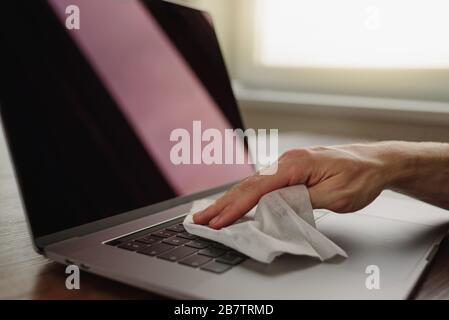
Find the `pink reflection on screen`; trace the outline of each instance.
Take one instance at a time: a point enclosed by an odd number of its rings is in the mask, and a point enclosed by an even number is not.
[[[170,150],[174,143],[169,141],[171,130],[178,128],[185,128],[192,134],[192,120],[202,121],[202,129],[215,128],[224,133],[225,128],[232,128],[218,107],[182,57],[165,35],[151,14],[138,1],[130,0],[49,0],[65,25],[65,8],[69,5],[78,5],[81,13],[81,30],[71,30],[70,34],[84,53],[134,129],[146,149],[168,181],[178,194],[187,194],[241,179],[254,171],[250,165],[174,165],[170,160]]]

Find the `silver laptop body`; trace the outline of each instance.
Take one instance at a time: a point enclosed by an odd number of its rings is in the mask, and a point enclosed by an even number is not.
[[[316,212],[318,229],[348,252],[349,258],[321,263],[315,260],[299,256],[284,255],[268,265],[249,259],[222,274],[217,274],[106,245],[107,241],[184,215],[189,209],[190,204],[175,207],[168,210],[97,232],[55,243],[45,247],[44,254],[55,261],[82,266],[86,271],[169,297],[185,299],[191,298],[206,299],[404,299],[409,297],[423,272],[434,256],[440,242],[447,232],[448,212],[387,191],[367,208],[358,213],[343,215],[320,211]],[[378,270],[378,284],[375,276]]]

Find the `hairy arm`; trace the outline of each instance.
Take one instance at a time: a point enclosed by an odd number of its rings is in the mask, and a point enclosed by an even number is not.
[[[383,156],[390,165],[394,173],[392,174],[393,178],[387,187],[399,192],[409,195],[427,202],[444,208],[449,209],[449,144],[445,143],[421,142],[423,143],[399,142],[386,143],[387,150]]]
[[[290,150],[279,157],[277,174],[267,176],[258,174],[247,178],[229,190],[211,206],[194,215],[194,221],[199,224],[207,224],[211,227],[218,229],[233,223],[249,211],[264,194],[279,188],[297,184],[305,184],[308,188],[313,208],[323,208],[341,213],[354,212],[368,205],[385,189],[392,189],[444,208],[449,209],[449,144],[429,142],[411,142],[389,141],[365,144],[354,144],[330,147],[316,147]]]

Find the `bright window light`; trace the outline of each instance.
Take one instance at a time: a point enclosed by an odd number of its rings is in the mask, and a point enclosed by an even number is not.
[[[255,58],[261,65],[277,67],[293,67],[380,68],[442,69],[449,68],[449,0],[275,0],[255,0],[256,19]]]

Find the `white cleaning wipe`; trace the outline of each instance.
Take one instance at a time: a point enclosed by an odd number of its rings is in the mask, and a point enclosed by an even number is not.
[[[273,261],[275,257],[285,253],[315,257],[323,261],[339,255],[347,258],[347,253],[321,233],[315,227],[315,222],[308,192],[306,187],[302,185],[297,185],[274,191],[263,196],[256,207],[251,210],[246,216],[230,226],[217,230],[202,225],[194,224],[192,214],[207,208],[215,200],[207,199],[195,201],[189,215],[187,215],[183,223],[186,230],[190,233],[221,243],[238,251],[260,262],[269,263]]]

